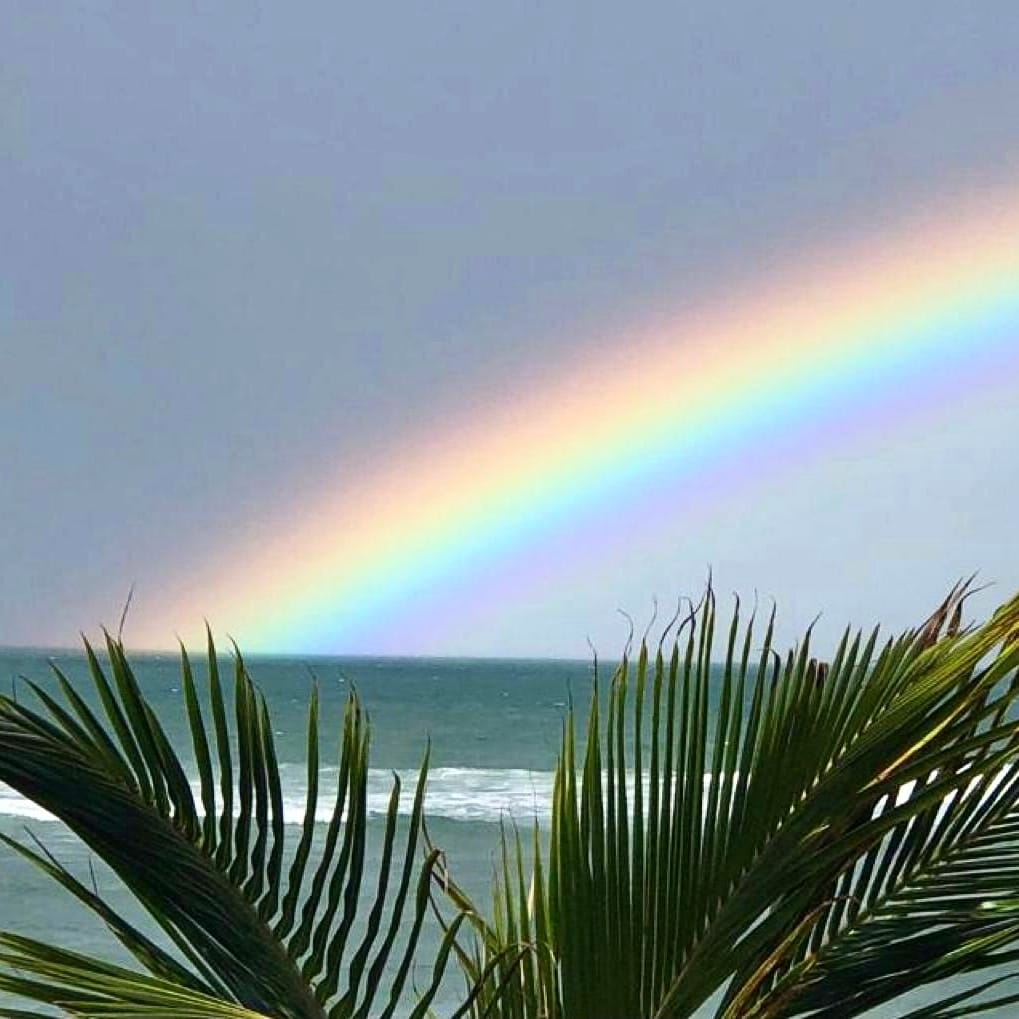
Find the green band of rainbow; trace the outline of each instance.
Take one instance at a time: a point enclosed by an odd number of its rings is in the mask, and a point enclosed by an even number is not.
[[[919,381],[979,360],[1019,355],[1019,208],[998,200],[969,215],[929,214],[890,236],[831,252],[786,270],[776,279],[677,321],[621,336],[599,358],[558,368],[539,392],[520,393],[476,419],[444,422],[366,477],[343,479],[312,508],[271,517],[259,529],[270,537],[254,547],[228,550],[222,561],[188,570],[168,599],[132,621],[133,639],[161,647],[171,626],[190,637],[205,614],[251,650],[314,652],[364,651],[357,634],[406,603],[420,616],[430,596],[479,565],[517,554],[565,519],[592,514],[639,486],[695,478],[716,456],[753,455],[782,428],[808,430],[829,403],[850,416],[875,387],[888,386],[888,399]]]

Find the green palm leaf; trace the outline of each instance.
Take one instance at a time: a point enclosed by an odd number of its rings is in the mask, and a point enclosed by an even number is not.
[[[325,832],[316,823],[319,765],[319,700],[314,690],[308,718],[308,789],[305,819],[288,869],[282,793],[270,713],[238,653],[235,657],[232,709],[227,706],[211,634],[209,638],[208,725],[190,660],[181,649],[182,686],[199,786],[199,808],[180,757],[139,687],[120,641],[106,636],[107,669],[86,641],[86,656],[103,719],[61,673],[56,673],[57,694],[30,683],[41,705],[38,710],[0,695],[0,779],[59,818],[111,867],[168,936],[176,952],[160,947],[61,866],[40,844],[33,848],[3,839],[96,913],[146,972],[126,970],[9,934],[0,934],[0,989],[84,1015],[273,1015],[307,1019],[363,1019],[376,1008],[391,1017],[400,1005],[428,909],[430,878],[438,853],[418,859],[428,755],[421,768],[404,844],[399,846],[399,783],[396,779],[386,818],[379,878],[362,924],[358,928],[367,839],[368,722],[356,695],[349,696],[343,720],[337,793]],[[440,977],[460,921],[449,928],[436,963]],[[418,1003],[426,1010],[438,989],[435,979]]]
[[[35,1000],[90,1019],[124,1019],[143,1016],[152,1019],[258,1019],[259,1015],[237,1004],[167,980],[149,976],[76,953],[59,949],[31,939],[3,933],[0,937],[0,990]],[[31,1013],[10,1009],[0,1009],[0,1015],[21,1016]]]
[[[830,1019],[855,1015],[925,984],[1019,960],[1019,735],[1012,710],[1019,683],[1019,598],[1008,603],[980,628],[962,630],[963,585],[924,626],[887,642],[847,632],[830,663],[812,657],[809,631],[797,648],[782,657],[773,650],[774,618],[767,621],[758,651],[755,620],[742,624],[738,602],[724,636],[724,665],[713,668],[717,606],[712,592],[680,622],[669,653],[642,645],[635,661],[625,656],[601,705],[595,688],[582,758],[578,756],[572,707],[566,722],[557,772],[547,855],[535,838],[529,881],[506,868],[496,886],[493,920],[471,919],[477,946],[458,955],[470,977],[513,945],[530,947],[508,993],[497,995],[494,984],[476,998],[471,1015],[519,1019],[680,1019],[711,1006],[724,1019],[810,1015]],[[979,1013],[994,980],[914,1014],[935,1018]],[[457,908],[474,912],[472,903],[446,872],[436,875]],[[521,872],[526,853],[503,840]]]

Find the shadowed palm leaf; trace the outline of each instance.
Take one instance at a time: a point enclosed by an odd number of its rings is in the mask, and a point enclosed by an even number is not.
[[[961,586],[923,627],[885,644],[847,632],[828,665],[810,656],[810,635],[784,659],[772,649],[773,617],[755,653],[753,620],[743,627],[737,604],[725,641],[724,668],[712,667],[717,608],[712,593],[681,624],[669,657],[643,644],[634,663],[625,657],[610,686],[603,730],[596,682],[582,760],[578,756],[572,710],[565,725],[547,852],[536,829],[530,853],[505,837],[491,923],[471,917],[478,939],[457,954],[468,980],[483,984],[471,1014],[513,1019],[681,1019],[707,1006],[722,1019],[767,1019],[808,1014],[825,1019],[852,1016],[932,981],[1015,961],[1019,956],[1019,736],[1012,709],[1019,685],[1019,598],[1005,605],[984,626],[963,632],[960,621],[966,590]],[[985,980],[982,986],[912,1013],[916,1019],[976,1014],[999,981]],[[449,872],[436,879],[458,908],[474,908]],[[512,945],[530,947],[516,971],[499,962]],[[1004,989],[997,1004],[1018,1000]]]
[[[168,935],[177,952],[162,949],[60,865],[39,843],[34,849],[0,836],[97,914],[147,973],[110,965],[9,934],[0,935],[0,989],[86,1016],[206,1016],[241,1019],[253,1013],[307,1019],[364,1019],[369,1013],[393,1016],[405,987],[427,909],[429,883],[437,852],[417,862],[427,758],[421,770],[402,853],[398,846],[399,780],[395,778],[387,813],[376,892],[354,937],[365,868],[369,726],[355,694],[349,698],[343,720],[338,785],[328,824],[316,826],[319,772],[319,696],[313,691],[308,720],[308,793],[304,821],[296,847],[286,854],[282,791],[268,707],[236,654],[231,725],[211,635],[208,648],[210,725],[206,723],[190,661],[182,649],[183,693],[200,784],[199,808],[180,757],[140,689],[119,641],[107,637],[108,674],[87,642],[88,663],[104,720],[57,670],[58,696],[30,683],[42,707],[37,711],[0,696],[0,778],[67,824],[115,872]],[[426,1014],[453,943],[448,934],[437,955],[434,981],[411,1011],[416,1018]]]

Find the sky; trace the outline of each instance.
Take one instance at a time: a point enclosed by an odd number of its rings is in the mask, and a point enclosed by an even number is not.
[[[342,506],[383,504],[386,471],[426,471],[438,436],[463,436],[464,448],[508,407],[555,407],[586,369],[612,398],[615,365],[663,321],[675,346],[701,310],[735,307],[776,277],[794,294],[799,272],[821,258],[846,271],[917,217],[949,219],[990,194],[1019,204],[1019,12],[1011,0],[842,4],[607,3],[370,5],[0,0],[0,223],[0,645],[65,646],[117,619],[133,585],[126,642],[153,648],[195,635],[203,619],[258,651],[584,657],[590,641],[610,655],[626,637],[625,610],[637,620],[700,590],[710,568],[718,591],[777,600],[789,635],[821,614],[818,637],[829,642],[844,624],[906,626],[923,617],[956,578],[975,572],[993,586],[976,604],[986,610],[1019,587],[1019,405],[1009,373],[1019,336],[1005,338],[1005,356],[945,378],[905,375],[827,415],[745,439],[734,453],[674,479],[622,487],[552,518],[541,490],[530,494],[537,517],[521,536],[430,568],[378,558],[376,573],[393,570],[384,596],[330,595],[329,512],[341,546]],[[398,490],[391,532],[413,531],[431,510],[426,498]],[[319,515],[316,543],[279,544],[311,515]],[[294,621],[312,601],[320,618],[313,633]],[[302,602],[306,576],[328,593]]]

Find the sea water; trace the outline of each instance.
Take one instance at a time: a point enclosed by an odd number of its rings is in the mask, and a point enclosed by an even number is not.
[[[524,828],[547,823],[554,766],[569,700],[586,709],[592,682],[591,662],[561,661],[255,657],[247,660],[249,670],[268,700],[276,742],[289,835],[295,843],[305,809],[307,705],[313,683],[320,690],[322,786],[319,798],[320,816],[328,817],[331,775],[335,784],[339,729],[346,697],[356,688],[370,716],[372,737],[368,797],[370,814],[368,874],[377,859],[394,772],[403,782],[402,812],[408,813],[418,768],[429,743],[431,756],[426,808],[430,837],[446,854],[454,878],[487,909],[500,840],[500,823],[514,822]],[[101,924],[62,889],[7,849],[0,849],[0,927],[74,949],[124,959]],[[69,831],[12,791],[0,785],[0,831],[24,839],[28,828],[72,871],[91,883],[90,855]],[[179,660],[175,655],[151,655],[132,658],[137,678],[183,759],[191,766],[190,741],[183,709]],[[48,683],[51,660],[84,691],[89,686],[87,667],[81,654],[62,652],[0,651],[0,682],[16,690],[22,676]],[[110,872],[96,866],[94,875],[101,893],[149,932],[153,928]],[[434,1007],[439,1016],[451,1015],[463,993],[453,964]],[[421,988],[430,980],[429,953],[437,940],[434,925],[428,922],[414,982]],[[899,1016],[908,1009],[898,1006],[873,1015]],[[916,994],[908,1002],[914,1008],[932,995]],[[205,662],[194,662],[200,688]],[[221,666],[228,677],[231,666],[225,659]]]

